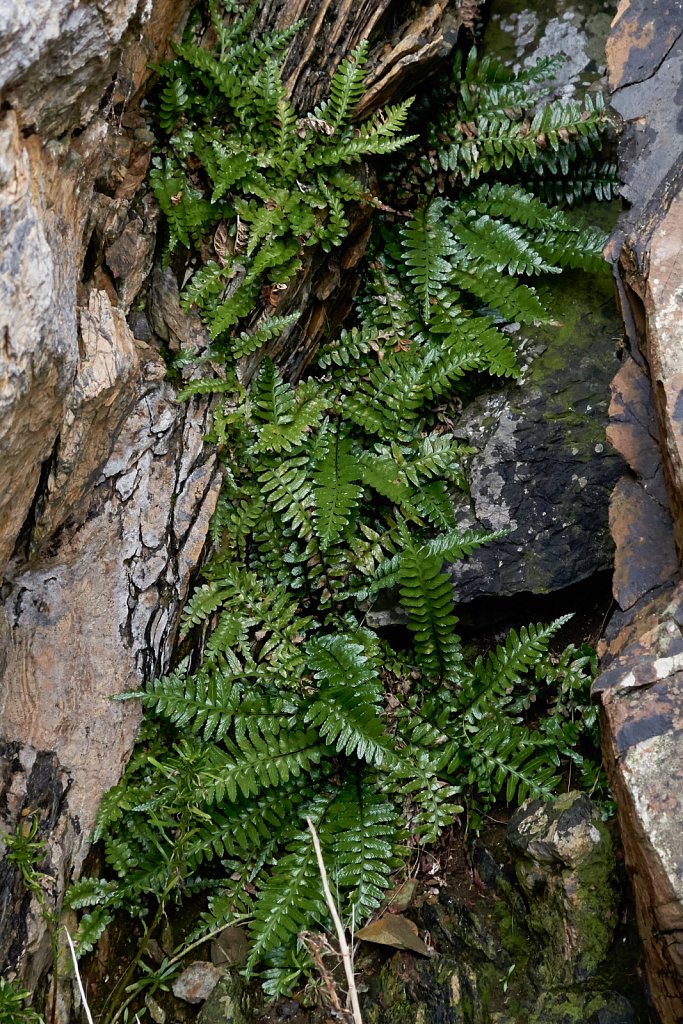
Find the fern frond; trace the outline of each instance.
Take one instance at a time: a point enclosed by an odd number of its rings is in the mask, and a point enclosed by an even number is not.
[[[267,316],[251,331],[243,331],[231,339],[231,346],[234,357],[238,359],[251,354],[275,338],[281,335],[291,326],[298,321],[300,314],[297,312],[283,316]]]
[[[309,461],[306,455],[288,456],[280,462],[278,466],[266,467],[258,476],[262,491],[273,513],[278,515],[282,522],[293,529],[300,537],[314,531],[313,519],[314,509],[313,483],[309,476]]]
[[[270,359],[265,359],[262,364],[252,389],[252,406],[254,419],[258,422],[258,439],[254,446],[254,452],[290,452],[300,444],[303,439],[319,421],[328,401],[314,381],[303,382],[295,390],[289,383],[284,382]]]
[[[541,324],[550,322],[550,314],[533,288],[521,283],[511,276],[504,277],[495,269],[478,265],[471,269],[467,268],[457,268],[451,272],[450,283],[474,296],[508,322],[518,321],[525,324]],[[549,251],[543,250],[543,255],[549,259]]]
[[[354,754],[360,759],[379,766],[389,756],[390,746],[379,715],[379,707],[382,691],[377,675],[362,647],[343,634],[331,634],[310,640],[306,649],[308,666],[320,684],[316,695],[303,717],[305,722],[317,728],[320,736],[340,753]]]
[[[266,952],[289,944],[300,932],[316,923],[323,925],[327,920],[327,910],[310,833],[307,829],[301,831],[291,840],[270,876],[260,890],[253,909],[254,919],[251,929],[252,943],[246,971],[251,972]],[[324,845],[325,829],[322,823],[332,800],[322,793],[308,811]]]
[[[324,456],[317,464],[313,475],[314,515],[315,526],[323,551],[336,542],[349,525],[353,513],[357,506],[363,489],[358,483],[360,472],[356,457],[352,453],[352,441],[347,438],[340,438],[337,433],[331,440]]]
[[[458,251],[460,247],[450,229],[444,215],[441,201],[435,200],[425,209],[417,210],[413,220],[401,229],[401,241],[408,275],[415,287],[425,321],[429,321],[431,312],[430,304],[442,285],[449,279],[451,264],[448,258]]]
[[[329,811],[330,847],[335,878],[338,886],[350,891],[347,899],[353,920],[357,922],[367,918],[381,903],[389,883],[390,874],[401,862],[396,850],[403,833],[403,824],[396,806],[385,799],[366,772],[356,772],[338,794]]]
[[[324,120],[336,130],[350,122],[352,114],[362,95],[364,86],[364,67],[367,60],[369,45],[368,40],[363,40],[355,50],[339,64],[330,82],[328,100],[316,111],[316,115]]]
[[[402,548],[398,571],[398,580],[401,603],[408,615],[408,625],[413,633],[418,661],[429,675],[445,679],[457,671],[462,658],[459,638],[455,632],[457,619],[453,613],[453,592],[449,578],[442,571],[442,559],[436,555],[425,556],[419,545],[414,542],[404,522],[398,521]]]

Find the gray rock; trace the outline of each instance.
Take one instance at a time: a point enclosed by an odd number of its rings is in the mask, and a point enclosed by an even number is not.
[[[172,990],[175,997],[194,1005],[204,1003],[214,990],[221,978],[222,972],[210,962],[202,961],[194,961],[172,982]]]
[[[220,980],[211,993],[201,1010],[198,1017],[198,1024],[249,1024],[250,1018],[251,998],[248,988],[239,976],[231,974],[225,974]]]
[[[541,594],[567,587],[611,566],[613,553],[608,520],[609,496],[624,466],[605,438],[610,381],[619,366],[614,341],[620,328],[612,302],[610,280],[568,275],[553,286],[562,327],[542,330],[522,355],[526,365],[520,380],[474,402],[457,426],[457,436],[478,449],[470,464],[470,499],[459,506],[461,526],[507,531],[505,538],[485,545],[468,558],[448,567],[458,602],[466,602],[482,596],[507,596],[522,592]]]

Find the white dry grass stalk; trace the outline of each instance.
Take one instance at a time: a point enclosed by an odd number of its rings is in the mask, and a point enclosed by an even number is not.
[[[88,1022],[88,1024],[93,1024],[93,1019],[88,1004],[85,992],[83,987],[79,969],[78,962],[74,945],[72,938],[67,928],[65,928],[67,938],[73,963],[75,974],[83,1008]]]
[[[363,1024],[355,981],[351,950],[346,939],[345,930],[330,888],[318,836],[314,825],[310,818],[307,818],[308,827],[311,833],[325,897],[335,928],[347,981],[348,991],[348,997],[351,1007],[354,1024]]]

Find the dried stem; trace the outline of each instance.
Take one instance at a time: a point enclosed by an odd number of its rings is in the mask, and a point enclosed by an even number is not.
[[[353,1016],[354,1024],[363,1024],[355,981],[351,951],[346,939],[344,927],[331,892],[318,836],[314,825],[310,818],[307,818],[308,827],[311,833],[325,897],[336,931],[348,986],[348,996]]]

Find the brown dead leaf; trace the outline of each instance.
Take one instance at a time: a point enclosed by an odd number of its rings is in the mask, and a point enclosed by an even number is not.
[[[355,937],[372,943],[384,945],[403,950],[408,950],[426,956],[430,955],[430,949],[419,936],[417,926],[403,915],[387,914],[376,921],[366,926],[356,933]]]
[[[234,244],[230,238],[228,225],[223,219],[218,226],[214,235],[213,244],[216,255],[221,266],[225,267],[229,260]]]

